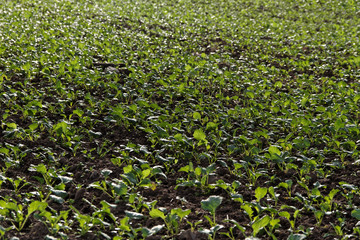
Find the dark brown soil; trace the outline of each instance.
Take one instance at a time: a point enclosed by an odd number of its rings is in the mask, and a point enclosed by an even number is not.
[[[11,181],[4,181],[1,186],[0,196],[5,199],[9,197],[22,203],[29,193],[42,191],[47,193],[51,190],[42,183],[44,177],[39,173],[30,169],[39,164],[45,164],[48,169],[64,169],[72,181],[65,184],[66,197],[61,205],[52,199],[47,199],[48,211],[58,212],[70,210],[72,205],[80,214],[92,216],[101,207],[103,201],[115,205],[110,212],[119,220],[126,216],[125,211],[134,211],[126,199],[113,197],[109,191],[105,192],[90,186],[90,184],[106,180],[101,170],[111,170],[110,179],[121,179],[126,162],[116,165],[111,160],[124,150],[119,147],[132,143],[138,146],[146,146],[148,150],[161,151],[151,141],[151,134],[139,130],[135,124],[129,122],[127,127],[120,121],[109,121],[103,120],[111,115],[108,109],[94,114],[84,113],[84,117],[90,117],[86,123],[74,113],[71,124],[76,129],[90,129],[98,135],[93,136],[89,133],[79,132],[82,136],[80,150],[75,153],[62,139],[46,127],[39,131],[39,138],[33,140],[6,135],[5,128],[0,129],[0,147],[5,145],[17,146],[20,152],[24,152],[22,157],[13,161],[11,167],[7,169],[6,162],[10,160],[1,155],[0,164],[4,177],[15,179],[22,179],[29,184],[17,191]],[[360,186],[360,179],[357,175],[360,170],[358,165],[346,164],[341,168],[331,171],[331,175],[324,177],[319,173],[311,171],[302,177],[311,190],[316,183],[325,186],[318,189],[324,197],[333,189],[340,189],[333,201],[333,205],[336,210],[325,216],[320,224],[315,218],[314,212],[306,202],[301,202],[301,195],[313,200],[310,205],[320,209],[318,200],[307,192],[298,182],[300,178],[294,170],[281,170],[275,165],[261,165],[257,167],[267,169],[268,174],[260,177],[255,181],[251,181],[248,173],[234,174],[233,162],[229,161],[226,167],[220,164],[216,166],[215,175],[209,178],[209,184],[215,184],[219,179],[230,185],[235,181],[239,181],[240,185],[236,191],[241,194],[244,202],[253,203],[254,213],[256,204],[255,190],[258,186],[265,187],[277,186],[281,182],[291,179],[293,183],[290,193],[283,188],[275,189],[279,195],[277,204],[272,200],[262,199],[259,204],[265,209],[267,205],[272,206],[274,212],[263,210],[268,214],[280,219],[279,227],[273,230],[274,236],[280,239],[287,239],[290,233],[291,225],[284,217],[277,217],[277,212],[286,210],[293,215],[294,208],[281,209],[281,207],[290,206],[300,210],[300,214],[296,219],[295,229],[303,229],[303,233],[309,229],[309,239],[318,240],[334,239],[337,235],[332,225],[341,225],[341,220],[345,219],[342,229],[344,234],[352,234],[357,220],[351,216],[352,204],[356,206],[360,205],[359,194],[348,188],[339,186],[340,182],[356,186]],[[196,162],[195,166],[206,167],[210,164],[207,159],[196,160],[183,154],[178,160],[178,164],[172,164],[166,178],[154,176],[151,180],[155,187],[151,188],[139,188],[138,192],[145,202],[157,201],[156,208],[165,208],[169,211],[175,208],[190,209],[191,213],[180,225],[181,232],[169,237],[166,228],[146,239],[158,239],[201,240],[209,237],[201,231],[212,227],[205,217],[211,215],[201,208],[201,201],[212,195],[222,196],[224,200],[216,211],[216,222],[224,226],[216,235],[216,239],[229,239],[224,234],[234,225],[224,220],[234,220],[246,229],[244,234],[234,227],[234,239],[241,239],[252,235],[251,219],[241,207],[243,204],[232,199],[230,191],[212,185],[177,187],[181,179],[186,179],[187,173],[177,171],[191,161]],[[99,87],[88,89],[84,86],[80,86],[74,101],[74,105],[69,104],[63,109],[46,114],[45,118],[54,124],[64,120],[64,115],[68,117],[77,106],[78,102],[84,103],[86,109],[91,107],[84,96],[86,92],[96,100],[103,101],[106,95],[113,94]],[[5,239],[16,237],[22,240],[43,239],[49,234],[49,227],[32,215],[21,231],[11,230],[6,232]],[[115,230],[105,226],[96,226],[80,237],[78,232],[79,224],[75,219],[66,233],[70,239],[106,239],[100,232],[112,238],[117,234]],[[130,224],[133,228],[144,227],[151,228],[165,223],[160,219],[149,218],[149,209],[145,206],[140,206],[137,210],[145,216],[141,219],[131,220]],[[205,54],[219,51],[229,43],[219,38],[210,40],[203,46]],[[31,123],[28,117],[17,113],[8,116],[6,121],[15,123],[25,130]],[[52,83],[39,77],[32,80],[32,87],[48,91]],[[43,101],[56,106],[58,99],[64,100],[60,93],[52,92],[53,96],[49,97],[45,94],[41,96]],[[139,160],[145,158],[153,165],[161,164],[157,162],[151,163],[152,159],[139,151],[129,151],[129,155]],[[161,96],[156,94],[152,97],[158,105],[172,105]],[[16,76],[11,79],[14,89],[26,90],[15,82],[24,82],[21,77]],[[96,63],[93,67],[125,67],[108,63]],[[218,67],[226,70],[231,67],[227,62],[219,62]],[[239,47],[233,54],[239,56],[248,46]],[[101,152],[101,147],[105,144],[111,144],[108,152]],[[5,229],[13,224],[5,219],[1,224]],[[60,178],[53,177],[53,187],[61,182]],[[272,239],[263,232],[259,232],[261,239]],[[236,95],[235,91],[225,91],[225,95],[231,96]],[[164,148],[162,152],[170,156],[174,153]],[[333,72],[323,72],[323,76],[334,76]],[[114,223],[110,216],[104,216],[109,223]],[[76,212],[71,209],[69,218],[73,218]],[[0,108],[0,117],[5,113],[5,108]],[[120,101],[113,99],[112,106]],[[266,63],[281,68],[276,63]],[[199,220],[203,221],[191,229]],[[290,74],[302,74],[295,71]],[[123,74],[130,74],[125,69]],[[331,156],[326,161],[331,162]],[[44,116],[35,116],[40,119]],[[224,154],[224,159],[229,156]]]
[[[101,170],[106,169],[112,170],[110,177],[119,178],[123,168],[113,165],[108,156],[101,157],[90,160],[82,156],[73,156],[66,154],[54,163],[58,168],[66,167],[69,175],[73,177],[73,182],[66,185],[67,199],[63,205],[49,200],[49,208],[59,211],[69,210],[69,201],[82,214],[92,215],[95,209],[82,199],[87,199],[97,206],[101,206],[100,202],[104,200],[109,203],[116,204],[116,208],[112,209],[113,214],[120,219],[125,216],[125,211],[134,211],[131,207],[126,205],[124,200],[116,201],[100,190],[86,187],[91,183],[105,179],[101,174]],[[195,223],[209,213],[202,209],[200,202],[211,195],[218,195],[224,197],[224,200],[216,212],[216,221],[228,229],[233,225],[222,221],[226,219],[235,219],[241,226],[248,226],[250,220],[246,213],[241,209],[241,204],[230,199],[228,193],[220,188],[210,189],[211,188],[181,187],[175,188],[178,179],[184,177],[184,173],[170,172],[167,179],[163,179],[157,184],[156,189],[142,189],[140,193],[147,202],[157,201],[156,207],[163,207],[169,210],[179,207],[192,210],[186,221]],[[40,159],[35,158],[33,154],[28,154],[21,162],[18,168],[14,167],[7,169],[6,177],[12,178],[16,177],[25,179],[31,184],[15,193],[12,185],[8,182],[3,183],[0,190],[0,196],[10,196],[20,201],[19,195],[42,188],[41,184],[33,177],[42,175],[28,171],[29,166],[41,163]],[[303,209],[300,215],[296,220],[296,227],[314,228],[311,232],[310,239],[333,239],[334,235],[324,238],[325,234],[336,233],[329,223],[339,223],[335,213],[325,217],[322,223],[318,226],[313,213],[309,210]],[[338,187],[338,182],[345,182],[349,184],[358,185],[360,180],[352,174],[359,171],[360,167],[349,165],[326,178],[317,178],[317,174],[310,174],[310,185],[316,182],[326,185],[322,194],[327,194],[330,189]],[[31,239],[42,239],[49,233],[47,227],[31,216],[25,228],[20,232],[13,230],[6,233],[6,238],[17,236],[22,240]],[[147,136],[139,132],[128,132],[124,130],[111,131],[104,126],[98,126],[95,131],[100,131],[108,138],[119,143],[130,141],[142,144],[147,144]],[[242,194],[244,201],[254,201],[254,186],[251,190],[247,184],[246,178],[239,178],[231,174],[228,169],[220,166],[216,169],[217,175],[213,182],[221,179],[228,183],[237,180],[241,182],[238,192]],[[60,154],[64,149],[57,144],[49,140],[49,137],[43,136],[35,142],[15,139],[6,139],[1,132],[0,141],[19,146],[20,144],[29,149],[50,148],[55,152]],[[337,194],[334,201],[347,218],[344,232],[350,233],[357,222],[346,208],[347,200],[341,194]],[[207,239],[206,235],[196,231],[192,232],[189,224],[184,221],[180,227],[185,231],[174,237],[178,239]],[[280,187],[277,191],[280,195],[276,208],[279,210],[280,206],[287,205],[302,208],[303,204],[289,197],[287,192]],[[306,196],[305,190],[300,186],[296,184],[297,177],[289,173],[285,174],[277,169],[272,175],[294,180],[292,195],[299,193]],[[290,225],[285,218],[280,218],[280,228],[275,231],[275,235],[280,239],[285,239],[289,234],[288,230]],[[135,226],[145,226],[149,228],[164,223],[159,219],[144,218],[133,222]],[[114,233],[109,230],[95,229],[84,235],[79,239],[104,239],[96,234],[96,230],[100,230],[113,238]],[[270,186],[276,182],[271,183],[266,179],[259,179],[255,186]],[[163,230],[154,236],[147,239],[159,239],[167,232]],[[243,239],[244,235],[235,229],[234,234],[235,239]],[[196,228],[210,228],[209,223],[205,221]],[[352,202],[356,205],[360,203],[359,197],[355,195]],[[216,239],[227,239],[225,235],[217,234]],[[252,229],[247,227],[245,234],[251,236]],[[5,227],[10,226],[10,223],[5,221],[1,224]],[[148,210],[144,207],[142,211],[144,215],[148,214]],[[71,229],[76,230],[76,222]],[[1,166],[4,166],[4,160],[1,160]],[[67,236],[76,236],[70,232]],[[87,143],[90,149],[92,143]],[[18,120],[19,125],[24,123]]]

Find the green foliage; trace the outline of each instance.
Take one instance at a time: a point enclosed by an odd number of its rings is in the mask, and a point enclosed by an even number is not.
[[[266,215],[267,216],[265,216],[261,218],[256,219],[252,225],[251,226],[253,230],[253,235],[254,237],[258,234],[260,230],[266,227],[270,222],[270,217]]]
[[[360,238],[360,229],[354,220],[360,220],[358,206],[360,191],[356,181],[360,161],[359,142],[360,133],[359,36],[359,1],[305,1],[266,0],[216,1],[171,1],[125,0],[119,5],[115,1],[31,0],[7,1],[0,3],[0,239],[31,232],[39,221],[48,228],[46,239],[66,239],[92,236],[97,239],[145,239],[149,236],[194,239],[201,232],[214,239],[222,235],[234,239],[275,239],[279,236],[289,239],[313,239],[312,230],[328,233],[323,238]],[[223,203],[231,205],[231,212],[226,206],[223,211],[216,210]],[[147,228],[148,220],[164,223]],[[184,231],[184,218],[192,229]],[[290,229],[283,229],[282,221],[288,221]],[[307,227],[309,222],[316,222],[316,228]],[[248,217],[235,221],[244,212]],[[203,223],[208,220],[209,230]],[[252,237],[246,235],[252,230]]]
[[[358,220],[360,220],[360,210],[359,209],[355,209],[351,212],[351,216],[357,219]]]
[[[213,217],[212,223],[214,224],[216,223],[215,212],[218,207],[219,207],[222,202],[223,198],[220,196],[211,196],[205,200],[203,200],[201,201],[201,205],[202,209],[209,211],[210,213]]]
[[[267,188],[257,187],[259,188],[256,188],[255,192],[255,196],[257,200],[257,202],[260,202],[261,199],[264,198],[267,193]]]
[[[164,221],[167,228],[169,234],[171,235],[178,234],[180,230],[180,223],[181,225],[183,219],[191,213],[191,210],[183,210],[179,208],[171,209],[170,214],[169,212],[166,216],[161,210],[153,208],[149,213],[149,215],[153,218],[160,218]]]

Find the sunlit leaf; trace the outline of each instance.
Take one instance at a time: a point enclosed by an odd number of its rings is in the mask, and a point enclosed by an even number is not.
[[[149,213],[151,217],[156,218],[160,218],[164,220],[165,218],[165,216],[163,212],[158,209],[152,209]]]
[[[197,129],[196,131],[195,129],[193,136],[196,140],[200,141],[203,140],[203,142],[206,138],[206,135],[205,134],[201,129]]]
[[[267,193],[267,188],[266,188],[259,187],[255,189],[255,198],[256,196],[258,203]]]
[[[270,146],[268,151],[269,151],[270,154],[275,155],[279,155],[280,156],[281,155],[281,151],[277,148],[279,147],[274,146]]]
[[[261,218],[258,218],[251,226],[253,229],[253,236],[256,236],[260,230],[267,226],[270,222],[270,217],[267,215]]]
[[[34,201],[32,202],[31,202],[28,208],[28,215],[32,214],[35,211],[40,210],[38,211],[42,211],[49,205],[46,202]]]

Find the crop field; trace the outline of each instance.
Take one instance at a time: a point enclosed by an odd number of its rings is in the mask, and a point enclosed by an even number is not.
[[[354,0],[118,0],[0,0],[0,239],[23,240],[84,239],[88,240],[157,239],[196,240],[213,239],[276,239],[295,240],[360,239],[360,1]]]

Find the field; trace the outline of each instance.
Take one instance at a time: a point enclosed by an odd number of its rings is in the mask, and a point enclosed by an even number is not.
[[[355,0],[256,0],[0,0],[0,239],[24,240],[33,239],[112,239],[168,239],[191,240],[214,239],[286,239],[290,240],[313,239],[360,239],[360,2]]]

